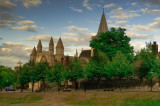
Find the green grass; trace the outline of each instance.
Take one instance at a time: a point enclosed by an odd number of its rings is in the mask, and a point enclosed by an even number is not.
[[[92,95],[91,93],[87,99],[82,99],[88,94],[81,96],[82,97],[75,95],[77,94],[72,94],[66,97],[65,100],[66,102],[67,100],[67,104],[70,105],[74,106],[76,105],[81,106],[79,105],[86,106],[106,106],[110,105],[115,106],[160,106],[160,93],[156,94],[148,93],[150,94],[146,93],[132,93],[134,94],[130,93],[103,93],[105,94],[101,93],[93,93]],[[154,99],[154,95],[156,96]]]
[[[29,103],[34,103],[43,99],[43,97],[31,94],[30,95],[26,95],[26,96],[20,98],[19,96],[18,98],[12,97],[0,97],[0,103],[7,104],[19,104],[26,103],[24,104]]]

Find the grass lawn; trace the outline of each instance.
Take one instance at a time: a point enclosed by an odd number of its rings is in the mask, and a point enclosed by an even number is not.
[[[110,105],[117,106],[160,106],[160,92],[117,92],[105,92],[87,93],[79,93],[81,92],[73,93],[54,93],[56,92],[49,93],[51,92],[43,93],[18,93],[12,92],[14,93],[0,93],[0,106],[23,106],[23,105],[30,106],[82,106],[106,106]]]

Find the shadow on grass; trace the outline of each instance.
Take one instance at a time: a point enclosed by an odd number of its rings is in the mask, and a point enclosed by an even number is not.
[[[39,101],[43,99],[44,98],[36,95],[27,95],[27,96],[20,98],[6,97],[0,97],[0,103],[7,104],[18,104],[27,103],[25,104],[29,103],[33,103],[34,101],[34,103]]]

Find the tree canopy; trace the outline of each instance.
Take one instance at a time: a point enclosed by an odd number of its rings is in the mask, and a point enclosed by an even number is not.
[[[122,28],[115,29],[117,28],[111,28],[110,30],[105,33],[102,33],[98,36],[99,37],[90,41],[90,46],[95,49],[100,50],[106,54],[109,58],[110,60],[116,55],[117,51],[119,51],[120,50],[127,58],[128,59],[131,61],[133,61],[133,52],[134,54],[133,47],[128,43],[130,42],[130,38],[126,35],[125,31],[127,30]]]

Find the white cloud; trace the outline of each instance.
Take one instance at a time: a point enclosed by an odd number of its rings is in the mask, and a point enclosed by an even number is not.
[[[155,17],[156,22],[150,23],[149,26],[153,28],[160,29],[160,17],[156,18]]]
[[[109,8],[117,6],[115,3],[110,3],[112,4],[104,5],[104,8]]]
[[[28,25],[24,26],[13,27],[10,29],[17,30],[22,30],[30,32],[36,32],[36,30],[37,26],[35,25]]]
[[[131,3],[132,6],[135,7],[137,6],[137,3]]]
[[[7,10],[11,11],[15,8],[13,7],[17,7],[15,6],[17,5],[8,0],[0,0],[0,10]]]
[[[25,45],[22,43],[6,42],[1,45],[0,46],[0,64],[2,65],[6,65],[10,67],[12,67],[16,66],[17,63],[20,59],[26,62],[29,61],[29,56],[33,48],[32,47],[32,46]]]
[[[149,26],[138,25],[134,25],[131,29],[132,30],[144,31],[148,31],[155,32],[157,31]]]
[[[88,28],[80,28],[76,26],[68,26],[68,29],[74,31],[79,31],[88,30]]]
[[[24,20],[26,21],[22,21],[18,22],[19,25],[24,26],[28,25],[35,24],[35,22],[30,20]]]
[[[42,0],[18,0],[16,1],[21,1],[26,8],[33,7],[40,5],[42,2]]]
[[[78,12],[84,12],[80,9],[77,9],[73,7],[70,7],[71,10]]]
[[[155,10],[151,10],[148,8],[144,8],[146,9],[141,9],[141,10],[144,14],[148,14],[146,13],[151,14],[159,14],[160,12],[160,10],[154,9]]]
[[[93,10],[92,9],[89,3],[88,4],[89,0],[84,0],[83,2],[83,6],[89,10]]]
[[[30,32],[36,32],[37,25],[33,25],[36,23],[34,21],[28,20],[24,20],[26,21],[21,21],[17,23],[19,26],[13,27],[10,29],[15,30],[22,30]]]
[[[146,44],[143,42],[138,42],[130,44],[134,47],[134,49],[136,52],[142,50],[140,49],[145,48]]]
[[[125,34],[133,40],[147,40],[156,39],[158,37],[156,36],[144,34],[140,34],[135,32],[127,31],[129,32],[125,32],[127,33]]]
[[[37,36],[31,36],[27,39],[22,39],[20,40],[31,41],[36,41],[39,42],[37,41],[41,39],[43,41],[47,41],[48,43],[49,39],[50,41],[51,35],[39,35]],[[53,40],[54,40],[54,39],[53,38]]]
[[[118,21],[115,23],[121,26],[125,26],[127,22],[128,21]]]
[[[135,17],[140,16],[138,13],[125,11],[124,12],[123,8],[120,7],[116,9],[111,11],[110,14],[111,19],[112,18],[123,19],[131,18]]]

